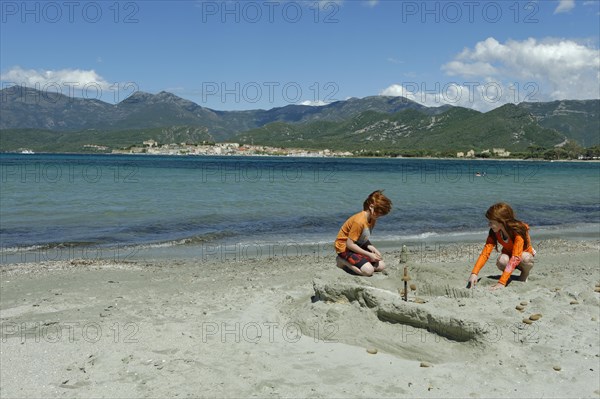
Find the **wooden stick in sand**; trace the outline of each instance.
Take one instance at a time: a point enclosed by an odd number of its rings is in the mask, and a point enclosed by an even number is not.
[[[408,268],[406,265],[404,268],[404,272],[402,280],[404,281],[404,293],[403,300],[406,301],[407,301],[408,286],[408,281],[410,281],[410,277],[408,275]]]

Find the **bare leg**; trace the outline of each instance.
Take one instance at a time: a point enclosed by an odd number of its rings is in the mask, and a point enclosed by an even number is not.
[[[532,269],[534,261],[533,256],[527,252],[523,252],[521,256],[521,263],[515,268],[520,270],[521,273],[518,279],[521,281],[526,282],[530,271]],[[508,255],[502,253],[498,258],[496,264],[499,270],[503,272],[510,259]]]
[[[521,272],[519,279],[521,281],[526,282],[528,278],[528,276],[534,264],[534,257],[528,252],[523,252],[522,256],[522,260],[521,262],[517,267]]]
[[[359,275],[366,276],[368,277],[372,275],[375,269],[371,263],[366,263],[360,268],[357,267],[351,264],[347,261],[338,256],[336,259],[337,267],[342,268],[347,267],[354,272]]]
[[[496,265],[498,269],[502,272],[504,272],[505,269],[508,264],[509,260],[510,260],[509,256],[505,254],[501,254],[497,259]]]
[[[379,261],[377,265],[374,269],[375,272],[382,272],[385,268],[386,266],[384,261]]]

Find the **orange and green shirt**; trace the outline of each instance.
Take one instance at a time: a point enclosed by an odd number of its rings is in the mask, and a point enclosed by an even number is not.
[[[527,240],[529,244],[527,248],[524,248],[524,240],[522,236],[516,235],[514,240],[509,237],[507,241],[504,241],[501,232],[494,233],[490,230],[486,243],[473,268],[472,274],[478,274],[489,258],[493,249],[496,247],[496,243],[498,243],[503,247],[502,252],[512,258],[509,263],[513,263],[516,261],[515,268],[520,262],[523,252],[528,252],[534,255],[535,251],[531,244],[531,240],[529,236],[529,226],[526,225],[527,229]],[[499,284],[506,285],[510,276],[514,270],[514,268],[507,267],[499,280]],[[516,260],[513,257],[519,258]]]
[[[337,253],[341,253],[346,251],[346,240],[349,238],[358,245],[362,247],[369,242],[371,231],[375,225],[374,221],[369,223],[366,211],[362,211],[347,219],[340,229],[337,236],[334,246]]]

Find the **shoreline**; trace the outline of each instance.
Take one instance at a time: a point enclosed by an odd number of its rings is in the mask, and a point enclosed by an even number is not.
[[[160,260],[138,261],[57,261],[0,268],[0,320],[2,324],[0,387],[4,397],[296,397],[511,398],[558,397],[600,397],[598,375],[600,319],[600,293],[593,290],[600,285],[600,271],[597,266],[600,242],[555,240],[540,250],[528,283],[513,281],[502,291],[489,291],[500,274],[491,261],[482,270],[480,283],[473,291],[463,288],[472,265],[469,253],[455,253],[442,257],[434,250],[419,258],[409,256],[407,264],[398,264],[398,251],[383,254],[389,261],[387,274],[379,273],[370,278],[351,276],[336,268],[332,256],[317,260],[307,257],[249,260],[242,262]],[[409,302],[402,302],[399,295],[404,265],[417,289],[409,292]],[[544,315],[531,325],[521,322],[534,312]],[[527,304],[522,312],[514,308],[522,302]],[[419,320],[429,320],[430,328],[424,328]]]
[[[269,240],[244,241],[238,242],[224,241],[193,243],[182,243],[183,239],[164,242],[135,245],[79,246],[44,245],[15,248],[2,248],[0,252],[0,269],[11,264],[36,263],[48,261],[95,261],[110,260],[135,261],[148,261],[171,259],[208,261],[214,259],[239,262],[272,258],[291,258],[307,256],[317,259],[325,258],[333,254],[333,240],[299,241],[285,241],[273,239]],[[398,238],[384,234],[377,237],[374,244],[382,251],[392,253],[405,246],[413,253],[427,252],[433,247],[441,252],[456,251],[464,247],[472,254],[478,254],[483,246],[487,232],[483,230],[453,234],[426,233]],[[594,242],[600,240],[599,225],[592,224],[573,226],[548,226],[544,228],[537,228],[531,236],[534,247],[545,247],[555,241],[578,242]]]
[[[85,155],[106,156],[145,156],[168,157],[183,157],[187,158],[191,157],[208,158],[228,158],[232,157],[251,158],[259,158],[264,157],[289,159],[289,158],[312,159],[378,159],[427,160],[460,161],[498,161],[537,162],[546,162],[550,163],[559,162],[587,162],[596,163],[600,162],[600,159],[568,159],[548,160],[541,158],[522,158],[492,157],[488,158],[466,157],[435,157],[431,156],[421,157],[399,156],[383,156],[379,157],[375,156],[313,156],[291,155],[270,155],[268,154],[254,155],[241,154],[237,155],[222,155],[174,154],[129,153],[106,153],[84,152],[39,152],[27,153],[7,151],[0,153],[2,154],[32,156],[39,155],[68,155],[81,156]]]

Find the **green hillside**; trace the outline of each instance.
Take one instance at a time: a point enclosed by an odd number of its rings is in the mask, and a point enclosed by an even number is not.
[[[581,145],[585,147],[596,146],[600,144],[600,100],[588,100],[584,101],[570,100],[565,100],[543,103],[522,103],[518,106],[533,114],[541,126],[559,131],[571,139],[576,141]]]
[[[344,122],[318,122],[300,125],[294,125],[278,122],[240,134],[235,139],[243,143],[277,146],[281,147],[332,148],[351,151],[364,150],[417,150],[422,149],[442,151],[481,150],[492,148],[504,148],[510,151],[524,151],[530,146],[552,147],[564,141],[565,137],[554,130],[540,127],[532,115],[511,103],[484,114],[468,109],[457,107],[438,115],[428,115],[415,110],[406,110],[391,115],[370,111],[364,112]]]
[[[589,147],[600,145],[600,100],[568,100],[540,103],[508,104],[485,113],[459,107],[428,107],[401,97],[374,96],[337,101],[323,106],[291,105],[267,110],[226,111],[210,110],[166,91],[155,94],[136,92],[116,105],[90,99],[72,98],[59,94],[49,102],[39,90],[16,86],[0,90],[3,99],[0,103],[0,151],[15,151],[25,148],[38,152],[67,152],[106,151],[141,145],[143,141],[152,139],[161,143],[190,143],[236,141],[243,143],[269,146],[350,151],[400,153],[477,151],[501,147],[512,152],[535,153],[565,144]]]
[[[154,140],[160,143],[179,143],[186,142],[193,143],[210,142],[214,141],[205,128],[200,127],[178,126],[178,127],[143,129],[105,132],[97,131],[59,132],[36,129],[8,129],[0,130],[0,151],[16,151],[25,148],[38,152],[76,152],[99,151],[87,146],[91,145],[108,147],[108,152],[112,149],[119,149],[141,144],[147,140]]]

